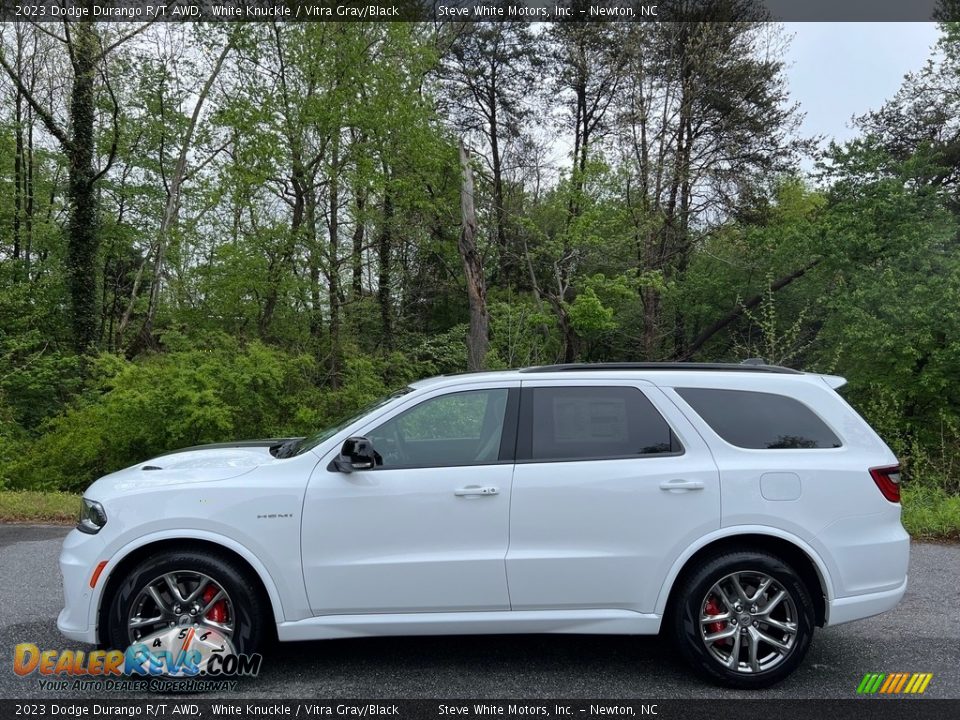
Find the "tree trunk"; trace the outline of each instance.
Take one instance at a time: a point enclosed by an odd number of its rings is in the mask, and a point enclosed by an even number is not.
[[[642,287],[641,292],[643,307],[643,357],[645,361],[654,361],[658,359],[658,330],[660,311],[660,294],[658,289],[654,287]]]
[[[681,161],[683,173],[680,189],[679,212],[676,220],[677,234],[677,243],[676,258],[673,276],[676,282],[683,282],[689,265],[692,244],[689,225],[692,189],[692,150],[694,141],[693,130],[693,122],[688,108],[685,129],[685,139]],[[674,356],[681,356],[685,355],[686,326],[684,309],[678,306],[675,313],[673,334]]]
[[[95,176],[93,165],[96,140],[94,134],[96,65],[99,53],[98,39],[92,22],[79,22],[74,28],[74,73],[70,106],[70,137],[68,150],[69,174],[69,208],[67,259],[67,281],[71,302],[71,322],[75,349],[82,354],[91,351],[96,340],[97,322],[96,262],[99,242],[97,200],[94,186]]]
[[[586,163],[588,152],[588,127],[589,121],[587,105],[587,78],[579,72],[575,85],[574,138],[573,163],[571,176],[572,182],[572,189],[568,203],[568,224],[580,214],[580,198],[584,186]]]
[[[311,310],[310,315],[310,333],[312,338],[318,338],[322,336],[323,324],[323,317],[321,297],[320,270],[321,250],[318,246],[317,227],[317,196],[315,176],[311,174],[307,178],[307,183],[305,197],[305,229],[308,245],[308,257],[310,281]]]
[[[492,161],[494,210],[496,242],[499,262],[496,274],[501,284],[509,284],[514,275],[513,266],[513,261],[507,241],[505,228],[506,219],[502,171],[502,161],[499,143],[499,131],[496,112],[496,101],[491,98],[490,111],[490,137]]]
[[[572,363],[576,361],[578,348],[578,337],[570,320],[568,313],[565,311],[560,314],[560,323],[563,336],[564,347],[563,363]]]
[[[33,114],[32,109],[28,108],[27,117],[27,128],[26,173],[24,190],[26,203],[25,210],[25,241],[23,250],[24,270],[24,277],[29,283],[30,279],[31,259],[33,240],[34,192],[34,141]]]
[[[382,224],[377,242],[377,251],[379,267],[378,284],[378,300],[381,318],[381,331],[384,349],[390,350],[393,346],[393,319],[391,286],[392,278],[392,262],[391,258],[392,240],[393,207],[390,189],[386,188],[383,203]]]
[[[470,323],[467,345],[467,371],[477,371],[485,369],[485,362],[489,340],[489,320],[486,304],[486,289],[481,257],[477,251],[476,244],[477,222],[475,210],[473,176],[468,153],[461,139],[459,149],[462,178],[461,201],[462,226],[459,242],[459,250],[464,268],[469,305]]]
[[[267,269],[267,286],[264,303],[258,321],[258,334],[263,339],[269,339],[274,316],[280,299],[280,286],[283,279],[283,275],[295,252],[298,239],[301,237],[305,220],[307,203],[305,190],[306,186],[305,177],[298,153],[295,149],[293,155],[293,168],[291,174],[291,184],[294,193],[290,229],[277,253],[271,257]]]
[[[352,271],[351,300],[355,302],[362,298],[363,260],[363,250],[365,226],[364,210],[366,199],[366,192],[358,188],[355,192],[355,205],[356,209],[355,226],[352,238],[352,248],[351,259]]]
[[[339,129],[336,129],[332,139],[331,156],[331,172],[329,182],[329,214],[328,227],[329,231],[328,286],[330,350],[329,367],[331,388],[337,389],[340,384],[341,362],[341,338],[339,272],[339,169]]]
[[[13,248],[12,255],[14,260],[19,260],[21,253],[21,219],[23,200],[24,181],[23,177],[24,167],[24,157],[22,97],[22,93],[17,89],[15,100],[15,146],[14,169],[14,205],[13,228]]]

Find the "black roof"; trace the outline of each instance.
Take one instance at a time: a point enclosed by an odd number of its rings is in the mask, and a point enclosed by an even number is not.
[[[538,366],[520,369],[519,372],[528,373],[541,373],[579,371],[608,371],[612,370],[629,371],[714,371],[795,374],[804,374],[800,371],[780,366],[752,363],[741,363],[653,362],[599,362],[597,363],[574,363]]]

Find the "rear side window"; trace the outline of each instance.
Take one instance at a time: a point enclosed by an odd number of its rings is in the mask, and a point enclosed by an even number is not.
[[[529,390],[532,403],[531,459],[535,461],[552,461],[633,457],[679,452],[680,448],[670,428],[657,410],[639,389],[632,387],[537,387]]]
[[[786,396],[768,393],[736,390],[695,388],[675,388],[676,392],[688,403],[719,436],[732,445],[750,449],[812,449],[841,447],[841,441],[813,411],[801,402]]]

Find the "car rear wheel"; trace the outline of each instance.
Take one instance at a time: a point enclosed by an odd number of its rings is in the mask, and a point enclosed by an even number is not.
[[[797,667],[807,652],[813,634],[814,612],[809,592],[799,575],[779,557],[764,552],[741,550],[726,552],[705,558],[686,575],[677,594],[671,618],[671,628],[682,656],[700,673],[724,685],[742,688],[760,688],[769,686],[783,679]]]
[[[199,649],[220,652],[216,647],[225,647],[236,653],[253,653],[260,647],[265,636],[264,621],[268,616],[255,578],[245,569],[229,558],[205,551],[174,551],[150,557],[131,569],[113,594],[107,616],[107,639],[111,647],[121,649],[137,643],[160,649],[174,643],[178,649],[187,638]]]

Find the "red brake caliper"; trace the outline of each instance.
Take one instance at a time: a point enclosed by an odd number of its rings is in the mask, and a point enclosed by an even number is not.
[[[222,599],[215,603],[207,613],[205,618],[214,622],[223,623],[227,621],[227,612],[226,601]],[[208,585],[202,594],[202,599],[204,606],[210,602],[216,595],[218,591],[213,585]]]
[[[711,595],[707,601],[704,608],[705,614],[710,615],[718,615],[722,613],[722,611],[717,602],[715,597]],[[726,621],[719,621],[708,624],[708,629],[712,634],[723,630],[726,626]]]

